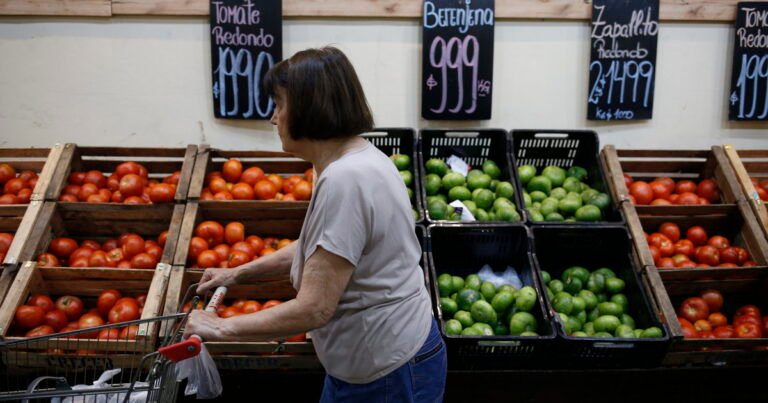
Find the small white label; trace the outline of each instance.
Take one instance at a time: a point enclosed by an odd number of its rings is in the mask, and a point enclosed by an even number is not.
[[[470,166],[464,161],[460,158],[454,155],[453,155],[447,159],[447,163],[452,170],[459,173],[465,177],[467,176],[470,169]]]
[[[460,212],[460,221],[465,222],[470,222],[477,221],[473,215],[465,205],[459,200],[452,201],[449,205],[453,206],[455,211]]]

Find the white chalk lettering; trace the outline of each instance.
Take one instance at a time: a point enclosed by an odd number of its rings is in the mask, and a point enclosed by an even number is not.
[[[250,0],[246,0],[242,6],[235,5],[231,6],[226,6],[220,1],[213,1],[212,3],[215,8],[216,24],[223,24],[256,25],[260,24],[260,11],[254,8],[254,4]]]
[[[423,24],[425,28],[432,29],[438,27],[458,27],[460,33],[464,33],[468,32],[469,28],[477,26],[492,26],[494,23],[494,12],[491,8],[470,9],[471,4],[471,0],[466,0],[464,8],[438,8],[430,1],[425,1],[423,13],[424,17]]]

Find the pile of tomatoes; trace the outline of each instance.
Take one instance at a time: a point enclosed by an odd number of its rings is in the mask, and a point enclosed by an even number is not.
[[[760,199],[765,202],[768,202],[768,178],[758,179],[759,178],[750,177],[751,181]]]
[[[228,318],[241,315],[253,313],[276,306],[282,303],[282,301],[273,299],[261,303],[256,300],[237,299],[229,305],[222,302],[217,309],[217,315],[221,318]],[[302,342],[306,341],[306,334],[299,334],[285,339],[285,341],[294,342]],[[184,304],[182,311],[185,313],[191,309],[191,301]],[[195,309],[203,309],[204,305],[201,300],[195,307]]]
[[[140,319],[146,299],[146,294],[135,297],[125,297],[119,290],[109,289],[100,293],[95,305],[86,311],[87,307],[81,298],[69,295],[59,297],[54,301],[49,296],[41,295],[34,295],[30,297],[26,304],[18,307],[15,312],[13,325],[27,337],[34,337],[67,332],[110,324],[115,324]],[[87,332],[76,335],[77,338],[116,339],[128,340],[137,338],[138,325],[132,325],[121,328],[104,329],[98,332]]]
[[[756,262],[752,261],[749,252],[744,248],[737,246],[731,246],[731,242],[725,237],[718,235],[709,237],[705,229],[700,226],[693,226],[687,229],[685,238],[681,238],[681,229],[676,223],[666,222],[659,227],[658,232],[650,234],[645,234],[651,254],[657,267],[664,268],[705,267],[743,267],[756,266]]]
[[[155,179],[149,179],[149,172],[144,166],[135,162],[124,162],[117,166],[114,172],[107,177],[102,172],[95,170],[84,172],[70,172],[67,185],[63,189],[58,201],[71,202],[106,203],[111,202],[115,203],[136,204],[164,203],[173,202],[180,176],[180,171],[176,171],[167,177],[161,182]]]
[[[120,236],[116,239],[110,239],[101,244],[93,240],[86,240],[79,243],[71,238],[62,237],[53,239],[49,245],[48,252],[38,255],[38,267],[108,267],[142,269],[154,269],[160,260],[167,237],[167,231],[163,231],[157,240],[146,240],[136,233],[127,233]]]
[[[257,166],[252,166],[244,170],[241,162],[236,159],[231,159],[223,163],[222,170],[210,172],[205,179],[205,187],[201,193],[201,200],[262,200],[305,201],[311,199],[314,172],[311,168],[306,171],[303,176],[294,175],[286,178],[276,174],[265,175],[264,171]]]
[[[727,316],[721,312],[724,301],[723,295],[719,291],[710,289],[701,292],[699,296],[688,298],[682,302],[678,310],[678,319],[682,328],[685,338],[760,338],[768,334],[768,316],[761,317],[760,309],[754,305],[743,305],[736,310],[733,315],[733,320],[729,325]]]
[[[29,203],[32,194],[38,180],[38,176],[34,171],[24,170],[17,174],[16,170],[10,165],[4,163],[0,165],[0,192],[0,204],[24,204]]]
[[[190,242],[187,260],[191,268],[233,268],[257,259],[284,247],[290,244],[293,240],[270,237],[261,238],[255,235],[245,236],[245,226],[239,222],[230,222],[225,226],[215,221],[203,221],[195,228],[194,235]]]
[[[629,191],[631,203],[638,205],[699,205],[716,203],[720,202],[720,191],[716,182],[711,179],[704,179],[697,184],[690,180],[683,180],[676,182],[672,179],[668,177],[663,177],[657,178],[649,183],[644,181],[635,181],[629,174],[624,174],[625,185]]]
[[[7,233],[0,233],[0,263],[2,263],[5,259],[6,254],[9,249],[14,237],[13,234]]]

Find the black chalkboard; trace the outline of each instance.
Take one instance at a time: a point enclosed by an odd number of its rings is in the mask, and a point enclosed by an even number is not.
[[[729,100],[729,120],[751,121],[768,120],[768,3],[762,2],[740,2],[737,6],[737,14],[732,68],[731,89]]]
[[[282,59],[282,9],[281,0],[211,0],[210,7],[211,49],[212,59],[212,86],[214,110],[216,118],[237,119],[270,119],[274,108],[273,101],[266,95],[261,86],[262,78],[271,67]]]
[[[639,120],[652,118],[658,31],[659,7],[659,0],[594,0],[592,8],[591,39],[591,55],[589,71],[588,105],[587,118],[591,120]]]
[[[426,0],[423,7],[422,98],[422,115],[423,119],[444,120],[474,120],[491,118],[491,101],[492,97],[494,32],[495,18],[494,0]]]

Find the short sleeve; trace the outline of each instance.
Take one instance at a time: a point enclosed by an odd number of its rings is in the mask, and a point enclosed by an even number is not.
[[[319,179],[311,213],[307,224],[304,251],[305,262],[314,253],[318,246],[349,261],[352,265],[357,266],[370,237],[370,233],[372,226],[372,206],[361,184],[354,181],[354,177],[345,176],[341,178],[334,177],[332,172],[327,172],[327,177]]]

